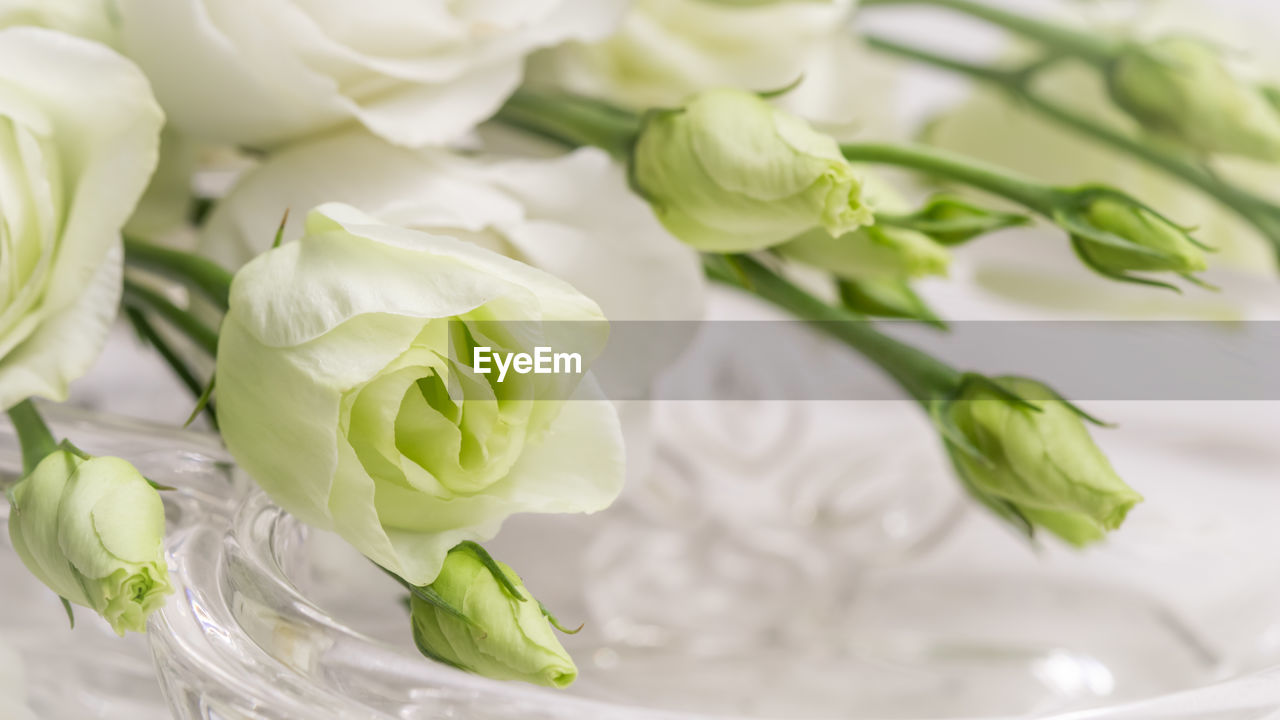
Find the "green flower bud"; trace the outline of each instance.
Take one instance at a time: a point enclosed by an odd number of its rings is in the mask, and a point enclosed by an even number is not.
[[[837,284],[842,306],[858,313],[872,317],[900,318],[918,320],[942,328],[947,326],[915,291],[907,280],[900,278],[879,278],[860,280],[842,280]]]
[[[1102,539],[1107,532],[1118,528],[1142,497],[1120,479],[1083,424],[1084,414],[1040,382],[1022,378],[969,376],[954,397],[935,406],[934,416],[944,436],[951,458],[968,489],[983,503],[1030,535],[1039,526],[1077,547]]]
[[[1108,78],[1109,90],[1115,102],[1150,130],[1169,136],[1195,149],[1208,153],[1234,154],[1269,160],[1280,160],[1280,116],[1261,90],[1235,77],[1223,62],[1219,52],[1209,45],[1193,39],[1169,37],[1148,44],[1130,46],[1113,61]]]
[[[163,604],[165,596],[172,592],[164,557],[164,507],[157,491],[130,463],[116,457],[83,458],[67,450],[58,450],[45,457],[32,472],[12,488],[9,528],[12,545],[29,571],[65,600],[98,612],[120,636],[129,630],[143,633],[147,616]]]
[[[1144,204],[1114,190],[1089,187],[1074,191],[1071,202],[1073,207],[1055,212],[1055,220],[1071,234],[1073,245],[1083,262],[1102,274],[1118,279],[1160,284],[1130,276],[1131,272],[1172,272],[1188,277],[1207,268],[1203,248],[1186,231]]]
[[[776,247],[775,251],[784,257],[828,271],[843,279],[853,280],[903,278],[947,274],[951,257],[949,251],[935,242],[928,236],[909,228],[877,221],[875,223],[835,238],[822,228],[814,228]],[[911,206],[894,186],[875,173],[863,173],[862,193],[869,207],[877,213],[900,211]]]
[[[516,680],[558,688],[566,687],[576,679],[578,669],[555,635],[551,621],[511,568],[493,560],[478,545],[463,543],[447,553],[440,575],[428,586],[438,600],[433,604],[416,592],[411,599],[411,615],[415,643],[424,655],[467,671],[501,680]]]
[[[774,248],[783,257],[826,270],[845,279],[879,279],[945,275],[949,267],[951,256],[948,250],[935,242],[928,236],[910,229],[877,224],[834,238],[824,230],[816,228]]]
[[[927,235],[940,244],[947,246],[959,245],[977,237],[1011,227],[1023,226],[1030,223],[1030,218],[1022,214],[999,211],[984,207],[958,197],[947,195],[935,195],[919,210],[909,215],[888,217],[877,215],[877,222],[911,229]]]
[[[734,90],[713,90],[696,95],[682,108],[648,113],[633,152],[632,184],[650,203],[661,222],[674,235],[696,249],[712,252],[747,252],[776,245],[818,226],[835,238],[873,221],[871,211],[862,201],[860,183],[832,138],[815,132],[805,121],[775,108],[755,94]]]

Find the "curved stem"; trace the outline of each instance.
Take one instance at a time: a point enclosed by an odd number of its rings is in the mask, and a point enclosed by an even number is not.
[[[916,170],[953,180],[1010,200],[1042,215],[1050,216],[1056,204],[1058,191],[1051,187],[1018,175],[1001,168],[972,160],[963,156],[921,146],[874,143],[852,143],[840,145],[843,154],[849,161],[892,165]]]
[[[217,429],[216,410],[212,402],[204,396],[209,384],[202,384],[195,372],[150,322],[142,308],[127,303],[124,310],[126,316],[143,342],[153,347],[191,394],[193,398],[204,399],[203,406],[198,408],[196,412],[206,411],[211,426]]]
[[[960,383],[961,373],[931,355],[876,330],[872,322],[843,308],[834,307],[813,296],[748,256],[707,256],[705,266],[708,277],[724,284],[748,291],[811,324],[817,329],[849,346],[873,362],[889,375],[918,402],[924,405],[952,391]]]
[[[27,399],[8,409],[8,415],[15,428],[18,437],[22,455],[24,475],[30,474],[38,463],[57,448],[57,442],[38,412],[31,400]]]
[[[602,148],[618,158],[627,158],[640,128],[639,117],[626,110],[593,99],[562,93],[550,93],[522,89],[517,91],[495,115],[496,120],[570,147],[591,145]]]
[[[861,7],[915,4],[930,5],[955,11],[996,25],[1040,44],[1047,49],[1075,56],[1100,66],[1105,65],[1113,60],[1120,47],[1118,43],[1083,31],[1044,21],[970,0],[862,0]]]
[[[196,255],[151,244],[135,239],[125,238],[126,263],[153,270],[198,290],[224,311],[228,308],[230,291],[233,275],[214,262]]]
[[[124,291],[127,302],[145,307],[166,320],[204,350],[212,357],[216,356],[218,337],[217,333],[187,311],[177,306],[158,292],[127,279],[124,282]]]
[[[142,341],[154,347],[182,383],[194,397],[199,397],[202,392],[202,386],[194,372],[174,349],[165,341],[163,337],[147,318],[140,307],[129,304],[124,307],[125,315]]]
[[[1156,148],[1099,123],[1028,88],[1021,88],[1016,97],[1041,115],[1078,132],[1123,151],[1195,187],[1252,222],[1258,212],[1280,212],[1278,208],[1266,200],[1250,192],[1226,183],[1204,168]]]
[[[1046,97],[1030,88],[1033,70],[1040,66],[1036,62],[1026,69],[1010,71],[972,63],[935,54],[929,51],[904,45],[881,37],[865,37],[868,47],[965,75],[1000,88],[1041,116],[1087,137],[1126,153],[1159,170],[1197,189],[1237,214],[1260,232],[1280,255],[1280,206],[1251,192],[1228,183],[1201,166],[1142,142]]]

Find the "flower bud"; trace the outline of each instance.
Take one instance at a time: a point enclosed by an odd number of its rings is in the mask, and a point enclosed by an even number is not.
[[[995,210],[981,206],[958,197],[947,195],[935,195],[921,208],[915,212],[904,216],[877,218],[878,222],[902,227],[926,234],[936,242],[946,246],[958,245],[980,236],[1000,230],[1029,224],[1030,220],[1026,215]]]
[[[845,280],[905,278],[947,274],[951,253],[928,236],[909,228],[875,221],[875,223],[837,237],[817,227],[775,247],[775,251],[784,257],[827,271]],[[875,173],[863,173],[862,193],[867,205],[877,213],[897,212],[910,207],[910,203],[899,192],[894,185]]]
[[[539,603],[529,593],[518,576],[505,564],[492,560],[478,545],[463,543],[447,553],[440,575],[429,586],[437,599],[433,604],[416,592],[411,599],[411,616],[415,643],[424,655],[466,671],[501,680],[516,680],[558,688],[566,687],[576,679],[578,669],[555,635],[551,622]]]
[[[869,279],[910,278],[928,275],[947,275],[951,257],[948,250],[935,242],[928,236],[910,229],[877,224],[834,238],[824,230],[816,228],[774,248],[784,257],[828,271],[844,279]]]
[[[49,454],[11,490],[10,534],[12,545],[29,571],[66,601],[95,610],[121,635],[130,630],[143,633],[147,616],[164,603],[164,596],[172,592],[164,557],[164,507],[158,493],[132,465],[121,459],[107,456],[85,459],[65,449]]]
[[[900,278],[877,278],[861,280],[840,280],[838,287],[841,303],[845,308],[867,316],[918,320],[942,328],[947,326],[915,291],[907,280]]]
[[[1040,382],[1022,378],[969,376],[954,397],[934,407],[934,417],[943,433],[950,456],[967,488],[985,505],[1029,534],[1040,527],[1079,547],[1100,540],[1107,532],[1118,528],[1142,497],[1119,478],[1082,423],[1083,413]]]
[[[632,166],[633,185],[649,201],[659,219],[672,234],[698,250],[713,252],[745,252],[773,246],[817,227],[835,238],[874,221],[870,210],[862,201],[860,183],[834,140],[813,130],[805,121],[777,109],[755,94],[734,90],[712,90],[695,95],[683,108],[651,112],[646,118],[634,150]]]
[[[1212,46],[1190,38],[1169,37],[1148,44],[1131,46],[1121,53],[1112,64],[1108,78],[1109,90],[1115,102],[1150,130],[1173,138],[1201,152],[1234,154],[1269,160],[1280,160],[1280,115],[1259,89],[1235,77]]]
[[[1205,270],[1207,265],[1202,248],[1186,231],[1150,208],[1123,194],[1106,188],[1085,188],[1074,192],[1075,209],[1056,212],[1055,220],[1071,234],[1073,245],[1083,261],[1098,272],[1117,279],[1135,280],[1127,272],[1172,272],[1186,276]]]

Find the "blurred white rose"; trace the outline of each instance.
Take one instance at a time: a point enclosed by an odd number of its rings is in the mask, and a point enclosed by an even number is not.
[[[108,43],[113,39],[113,31],[108,4],[109,0],[0,0],[0,27],[24,26],[35,26],[53,29]]]
[[[170,234],[185,228],[194,199],[193,178],[198,169],[200,150],[194,143],[167,127],[161,133],[159,159],[151,181],[125,227],[126,234],[154,242],[170,240]]]
[[[355,120],[397,144],[416,146],[453,141],[493,113],[520,82],[526,53],[571,39],[593,40],[608,33],[616,21],[622,0],[495,0],[463,2],[440,0],[263,0],[115,0],[122,49],[146,71],[173,126],[194,138],[266,148]]]
[[[301,212],[321,202],[336,201],[353,205],[387,223],[464,239],[554,274],[597,302],[610,320],[689,320],[701,317],[703,279],[697,255],[665,232],[644,203],[628,190],[622,171],[601,151],[589,147],[555,159],[479,160],[436,149],[412,150],[396,147],[362,132],[352,132],[285,149],[245,175],[217,206],[202,233],[201,252],[234,270],[270,246],[285,208],[293,209],[284,237],[297,237],[302,225]]]
[[[121,290],[122,251],[119,231],[135,206],[155,166],[162,116],[139,69],[104,46],[48,30],[24,27],[0,31],[0,76],[3,80],[6,122],[0,130],[0,195],[6,229],[0,263],[0,357],[0,408],[6,408],[32,395],[63,401],[69,382],[81,376],[97,358],[114,318]]]
[[[678,106],[698,91],[723,87],[761,91],[782,88],[803,77],[803,82],[780,101],[783,107],[819,123],[868,125],[889,114],[882,99],[890,94],[888,64],[860,49],[849,27],[855,0],[818,0],[764,3],[727,3],[722,0],[635,0],[616,34],[601,42],[573,42],[536,55],[530,71],[536,81],[557,84],[575,92],[604,98],[634,108]]]

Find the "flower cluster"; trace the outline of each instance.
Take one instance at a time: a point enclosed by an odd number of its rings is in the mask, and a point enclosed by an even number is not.
[[[1105,539],[1140,501],[1085,431],[1085,414],[1037,379],[972,375],[880,331],[873,317],[913,318],[943,328],[951,307],[934,307],[924,279],[941,282],[969,243],[1043,220],[1071,245],[1093,282],[1204,283],[1209,250],[1175,219],[1179,203],[1143,203],[1121,177],[1039,179],[934,148],[892,142],[893,134],[849,118],[894,106],[865,71],[848,0],[537,0],[435,1],[13,0],[0,6],[0,216],[0,397],[22,449],[23,468],[6,487],[11,544],[25,567],[67,605],[92,609],[117,633],[142,632],[174,587],[165,561],[165,491],[123,458],[85,453],[47,428],[35,399],[60,403],[97,358],[120,311],[179,377],[240,468],[280,507],[312,526],[335,532],[407,591],[405,627],[425,656],[466,672],[563,688],[578,676],[555,619],[513,570],[484,549],[513,514],[599,513],[621,496],[624,478],[646,471],[646,417],[605,392],[596,361],[610,345],[610,322],[700,320],[707,278],[757,296],[869,358],[931,416],[963,486],[982,505],[1028,534],[1040,528],[1079,548]],[[1028,36],[1045,52],[1027,67],[981,67],[874,37],[868,46],[971,74],[1054,119],[1207,193],[1280,248],[1280,206],[1205,167],[1225,154],[1271,163],[1280,157],[1280,93],[1237,73],[1214,46],[1189,39],[1100,38],[968,1],[937,3]],[[1127,126],[1101,125],[1036,93],[1034,77],[1068,57],[1084,61]],[[625,388],[641,397],[685,346],[685,336],[651,343]],[[544,350],[577,359],[573,372],[528,370]],[[516,363],[516,372],[488,373],[484,353]]]

